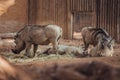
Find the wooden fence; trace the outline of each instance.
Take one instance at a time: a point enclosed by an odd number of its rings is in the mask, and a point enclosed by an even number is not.
[[[79,22],[78,20],[78,25],[77,24],[76,20],[74,23],[74,27],[78,26],[80,29],[81,29],[82,26],[86,25],[90,25],[88,22],[88,21],[89,20],[84,21],[85,18],[82,16],[81,15],[82,14],[84,13],[89,15],[88,18],[89,19],[90,16],[92,23],[91,21],[91,25],[93,25],[96,27],[101,27],[105,29],[114,39],[116,39],[117,42],[120,42],[120,0],[70,0],[70,4],[71,2],[70,6],[71,12],[77,13],[78,14],[76,15],[81,14],[76,18],[80,18],[79,17],[80,16],[81,19],[82,18]]]
[[[77,24],[72,22],[74,18],[72,18],[74,14],[75,13],[81,14],[79,15],[84,19],[82,12],[83,13],[88,14],[89,18],[92,18],[92,20],[91,24],[96,27],[101,27],[107,30],[113,38],[115,38],[119,43],[120,39],[120,5],[120,0],[28,0],[28,23],[31,24],[56,24],[62,27],[64,32],[63,34],[64,38],[71,38],[72,36],[74,24]],[[80,23],[79,25],[83,23],[79,22]]]
[[[120,41],[120,27],[119,29],[120,25],[120,0],[97,0],[96,3],[97,4],[96,7],[96,27],[101,27],[107,30],[113,38],[115,38],[119,43]]]
[[[78,12],[93,12],[95,9],[95,0],[70,0],[70,8],[73,13],[73,11]]]
[[[46,24],[54,24],[58,25],[62,27],[64,31],[64,38],[67,37],[68,32],[67,29],[67,13],[66,15],[67,11],[67,0],[28,0],[29,4],[29,8],[28,13],[29,17],[28,15],[29,18],[27,19],[29,20],[28,23],[31,24],[43,24],[41,25]]]

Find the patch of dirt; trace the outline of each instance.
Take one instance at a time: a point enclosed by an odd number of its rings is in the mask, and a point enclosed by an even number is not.
[[[13,60],[11,61],[16,62],[21,62],[19,63],[24,62],[25,59],[28,63],[30,60],[31,64],[33,60],[33,62],[39,60],[37,61],[41,60],[39,61],[43,60],[41,61],[46,61],[51,59],[51,61],[53,57],[53,60],[58,60],[56,59],[60,60],[58,59],[65,59],[63,58],[68,59],[74,60],[72,59],[76,57],[69,55],[62,55],[64,56],[59,55],[55,56],[57,55],[47,55],[49,56],[42,54],[44,55],[38,56],[40,57],[37,56],[31,59],[30,58],[28,59],[24,58],[24,54],[23,56],[24,51],[20,52],[22,53],[18,55],[14,55],[11,51],[11,48],[15,47],[13,46],[15,45],[13,40],[8,40],[10,39],[6,40],[8,39],[0,41],[0,50],[1,54],[5,56],[10,60],[12,57]],[[67,45],[74,46],[79,46],[79,45],[83,46],[83,41],[81,40],[67,40],[61,39],[59,44]],[[118,60],[120,56],[120,44],[115,44],[114,49],[114,53],[113,57],[117,57],[114,59],[118,58]],[[38,53],[40,53],[43,49],[43,51],[47,49],[49,46],[39,46],[39,48]],[[103,57],[101,58],[104,58],[103,61],[105,59],[106,62],[107,58],[109,62],[109,57],[105,57],[106,58]],[[100,58],[100,57],[95,57],[97,61],[97,58],[99,60],[103,60],[101,59]],[[93,58],[85,58],[84,59],[90,60]],[[118,61],[114,62],[117,63],[118,62],[119,64],[119,60]],[[83,60],[83,58],[78,58],[81,59]]]
[[[114,53],[113,57],[89,57],[77,58],[73,56],[69,55],[55,55],[57,54],[51,55],[45,55],[37,56],[33,58],[25,58],[23,54],[24,52],[24,51],[20,54],[19,55],[15,55],[9,50],[5,52],[1,51],[1,54],[7,58],[11,63],[17,65],[18,69],[19,67],[21,71],[25,72],[25,74],[30,75],[31,75],[32,78],[30,79],[39,80],[99,80],[97,79],[101,80],[105,79],[106,80],[119,80],[120,78],[120,44],[115,44],[114,49]],[[79,45],[83,46],[83,44],[82,40],[64,40],[62,39],[59,44],[70,45],[75,46],[79,46]],[[38,52],[46,49],[46,46],[40,46]],[[12,41],[11,43],[13,43]]]
[[[70,60],[66,59],[61,60],[57,60],[51,61],[53,60],[47,61],[43,61],[45,62],[40,61],[19,65],[21,64],[15,65],[11,64],[7,61],[4,61],[4,59],[1,59],[1,56],[0,59],[2,64],[4,63],[5,65],[1,65],[0,63],[0,69],[4,69],[2,70],[4,71],[0,72],[0,79],[9,80],[119,80],[120,78],[120,65],[118,66],[112,65],[109,63],[102,61],[103,60],[101,57],[101,60],[98,60],[98,58],[91,58],[91,61],[89,58],[88,60],[84,58],[82,59],[74,59]],[[112,58],[109,58],[110,61],[112,61]],[[6,73],[8,74],[3,74]],[[16,75],[18,76],[15,76]]]

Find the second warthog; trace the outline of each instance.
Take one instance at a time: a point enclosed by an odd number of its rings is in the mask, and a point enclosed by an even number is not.
[[[67,54],[72,55],[78,57],[84,57],[86,55],[83,54],[83,50],[82,46],[77,46],[63,45],[58,45],[58,54],[62,55]],[[53,49],[49,48],[47,50],[42,53],[47,54],[54,54],[54,53]]]
[[[107,31],[101,28],[88,27],[84,27],[81,32],[82,34],[83,40],[85,47],[85,52],[87,50],[90,44],[93,45],[94,48],[90,50],[92,51],[90,52],[94,52],[95,55],[96,53],[99,57],[99,55],[104,56],[112,56],[113,52],[113,49],[114,41],[111,37],[107,32]]]
[[[38,45],[49,45],[47,44],[51,43],[53,44],[53,48],[56,52],[57,50],[58,42],[62,35],[62,28],[56,25],[29,25],[27,26],[26,26],[17,33],[15,37],[15,42],[16,44],[15,49],[12,49],[12,52],[16,54],[20,53],[22,50],[26,49],[26,51],[25,55],[30,56],[28,57],[32,57],[35,56],[36,50],[37,52]],[[33,51],[33,53],[34,54],[30,55],[30,50],[32,45],[34,46]]]

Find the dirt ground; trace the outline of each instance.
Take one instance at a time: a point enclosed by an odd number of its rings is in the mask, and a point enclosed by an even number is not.
[[[114,49],[114,55],[111,57],[81,57],[77,58],[73,56],[69,55],[55,55],[57,54],[51,55],[44,55],[36,56],[33,58],[27,58],[23,57],[24,50],[21,54],[17,55],[13,54],[10,50],[13,46],[12,42],[13,43],[14,42],[13,40],[9,40],[7,45],[1,43],[1,55],[5,56],[9,62],[10,61],[13,64],[17,66],[18,67],[13,67],[18,70],[19,67],[20,71],[19,74],[15,73],[18,75],[20,75],[24,73],[28,75],[25,76],[27,76],[31,77],[31,80],[118,80],[120,79],[120,44],[115,44]],[[78,46],[80,45],[83,46],[83,43],[81,39],[79,40],[65,40],[61,39],[59,44],[69,45]],[[36,53],[39,53],[41,49],[42,50],[46,49],[47,46],[40,46],[38,52]],[[16,78],[15,80],[22,80],[20,79]],[[6,39],[5,41],[2,41],[7,43]],[[87,75],[90,74],[91,74],[91,76]],[[85,66],[89,66],[89,68],[87,67]],[[53,75],[50,74],[54,74],[54,78]],[[9,47],[9,48],[7,47],[8,45]],[[24,77],[24,75],[21,76]],[[9,77],[8,80],[10,80]],[[56,68],[57,65],[57,70]],[[66,77],[63,76],[65,75]],[[107,77],[110,76],[112,77]],[[30,79],[26,79],[29,80],[30,80]],[[91,65],[92,63],[92,67]],[[84,76],[83,74],[84,72]],[[28,76],[30,75],[32,76]],[[23,80],[25,79],[21,79]],[[77,69],[79,70],[76,70]],[[86,71],[87,70],[89,71]],[[24,72],[21,72],[22,71]]]
[[[8,61],[9,59],[12,63],[19,64],[30,64],[37,63],[35,64],[40,64],[44,65],[42,64],[57,63],[70,63],[68,62],[72,63],[78,61],[78,62],[82,61],[86,61],[97,60],[110,63],[111,64],[120,65],[120,44],[115,44],[114,48],[114,52],[113,57],[91,57],[87,58],[89,57],[85,58],[87,57],[78,58],[68,55],[61,55],[63,56],[59,55],[55,56],[57,55],[40,55],[42,56],[32,58],[26,59],[21,56],[18,56],[23,54],[22,53],[24,53],[24,51],[22,52],[21,53],[22,54],[17,55],[15,55],[11,52],[10,48],[13,48],[13,42],[15,41],[11,40],[5,40],[2,42],[7,44],[6,46],[5,44],[3,45],[1,41],[1,44],[2,46],[0,50],[1,50],[1,54],[8,58]],[[80,45],[83,46],[83,43],[81,39],[79,40],[67,40],[61,39],[59,44],[67,45],[78,46]],[[40,49],[39,48],[38,53],[42,50],[46,49],[46,46],[41,46],[39,47]],[[14,56],[16,57],[13,57]]]

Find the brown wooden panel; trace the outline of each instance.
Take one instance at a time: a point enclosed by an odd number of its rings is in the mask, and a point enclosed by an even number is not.
[[[34,2],[29,3],[31,4],[30,9],[30,13],[28,17],[31,17],[28,19],[32,21],[29,23],[36,24],[56,24],[62,27],[64,32],[63,34],[64,38],[68,38],[69,34],[70,36],[72,32],[72,25],[73,21],[71,17],[72,17],[74,13],[80,13],[79,15],[81,16],[80,19],[82,21],[75,23],[74,21],[74,26],[76,25],[80,25],[80,28],[85,25],[89,25],[90,26],[92,25],[97,27],[101,27],[107,30],[113,38],[115,38],[117,41],[120,40],[120,36],[118,36],[120,32],[119,23],[120,25],[120,11],[119,7],[120,3],[120,0],[29,0]],[[84,14],[88,16],[86,16],[82,15]]]
[[[67,0],[38,0],[40,1],[36,3],[38,4],[36,15],[37,14],[36,24],[54,24],[58,25],[62,27],[64,32],[64,37],[67,37],[68,34],[67,31],[68,33],[67,28],[67,13],[66,15],[67,11],[67,7],[66,3],[67,5]]]
[[[96,5],[97,11],[96,9],[97,18],[97,22],[96,26],[98,27],[102,27],[102,28],[106,29],[111,36],[118,41],[120,40],[118,36],[119,34],[119,28],[116,26],[119,25],[119,22],[117,21],[119,17],[120,16],[117,16],[119,12],[119,8],[118,10],[120,4],[119,1],[120,0],[96,0],[96,3],[97,7]]]
[[[77,12],[81,11],[86,12],[87,11],[91,12],[94,11],[94,6],[95,8],[94,4],[95,0],[71,0],[71,10],[73,11],[77,11]]]
[[[80,32],[83,27],[89,26],[93,26],[93,20],[94,22],[93,18],[93,14],[91,12],[85,13],[87,12],[78,12],[77,14],[77,12],[73,14],[74,16],[73,22],[74,28],[75,33],[76,32]]]

